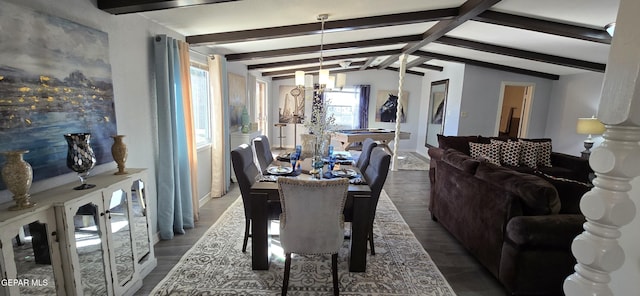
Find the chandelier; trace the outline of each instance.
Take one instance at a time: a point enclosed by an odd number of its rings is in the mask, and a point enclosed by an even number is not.
[[[329,76],[330,73],[328,69],[323,69],[323,60],[324,38],[324,33],[325,23],[328,18],[328,14],[321,14],[317,16],[317,20],[321,22],[320,56],[319,57],[319,69],[318,73],[319,77],[318,82],[319,86],[318,91],[321,92],[327,89],[340,88],[344,87],[346,80],[346,74],[342,73],[338,73],[337,76]],[[305,75],[305,71],[295,71],[295,84],[298,88],[309,87],[313,87],[313,79],[311,75]]]

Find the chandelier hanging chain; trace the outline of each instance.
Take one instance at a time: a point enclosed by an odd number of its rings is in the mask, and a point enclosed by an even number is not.
[[[324,34],[324,28],[325,22],[328,18],[328,14],[322,14],[318,15],[317,19],[321,21],[321,37],[320,50],[320,54],[319,61],[320,65],[319,69],[322,70],[323,60],[323,54]]]

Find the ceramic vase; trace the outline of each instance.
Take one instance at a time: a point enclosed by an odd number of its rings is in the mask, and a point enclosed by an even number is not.
[[[74,187],[75,190],[82,190],[95,187],[95,185],[86,183],[86,179],[89,175],[90,171],[96,164],[96,159],[93,150],[90,145],[90,141],[91,133],[76,133],[74,134],[65,134],[64,136],[68,144],[67,163],[67,167],[76,172],[77,172],[81,182],[81,186]]]
[[[243,109],[241,117],[241,132],[244,133],[249,133],[250,131],[250,126],[248,110],[247,111],[246,105]]]
[[[117,165],[118,171],[113,174],[120,175],[129,173],[125,171],[125,163],[127,158],[128,152],[126,144],[122,141],[125,135],[115,135],[111,137],[115,140],[114,141],[111,150],[113,158]]]
[[[33,207],[35,203],[30,202],[29,188],[31,187],[33,176],[32,166],[23,159],[23,154],[28,153],[28,150],[19,150],[17,151],[10,151],[2,153],[6,157],[6,162],[1,171],[2,178],[8,190],[13,194],[13,198],[16,204],[9,207],[9,210],[20,210]]]

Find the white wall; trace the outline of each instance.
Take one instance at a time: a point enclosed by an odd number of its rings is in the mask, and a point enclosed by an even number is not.
[[[108,33],[116,116],[118,133],[126,135],[125,142],[128,148],[127,168],[149,168],[147,189],[150,197],[148,204],[151,209],[150,213],[154,234],[156,230],[156,187],[155,176],[156,134],[156,114],[152,114],[152,102],[155,101],[154,92],[152,35],[165,34],[180,39],[184,37],[144,18],[134,14],[130,15],[114,16],[98,9],[94,0],[3,0],[52,15],[67,19]],[[78,181],[75,172],[33,184],[31,192],[37,192],[66,183]],[[114,162],[95,167],[95,173],[116,168]],[[8,196],[8,191],[2,191],[0,195]]]
[[[367,84],[371,86],[369,113],[369,128],[376,128],[395,129],[395,123],[375,122],[376,102],[376,98],[378,90],[398,90],[399,76],[398,72],[387,70],[366,70],[368,71],[348,72],[347,77],[346,87],[351,87],[355,85]],[[409,139],[401,140],[398,149],[401,150],[414,151],[419,139],[419,126],[423,125],[422,117],[424,116],[420,111],[421,101],[425,100],[422,90],[422,76],[406,74],[403,84],[403,91],[409,91],[408,106],[404,109],[408,111],[406,123],[401,123],[400,130],[412,133]],[[281,85],[290,86],[294,85],[293,79],[276,80],[271,83],[270,95],[272,102],[269,106],[272,106],[270,112],[270,132],[269,137],[272,138],[271,145],[276,146],[279,142],[277,138],[280,129],[273,126],[278,118],[278,103],[279,89]],[[283,135],[287,137],[283,141],[283,146],[288,147],[293,147],[293,137],[294,125],[289,125],[283,128]],[[304,125],[298,124],[297,129],[298,135],[306,132]],[[309,101],[305,100],[305,105],[309,106]],[[424,144],[424,138],[422,138],[422,144]]]
[[[604,74],[600,73],[589,72],[589,73],[561,76],[559,81],[554,81],[549,106],[547,125],[545,136],[552,139],[553,151],[579,156],[584,149],[583,141],[586,139],[586,135],[580,135],[576,133],[576,128],[577,118],[582,117],[589,117],[593,115],[597,115],[598,106],[600,102],[602,86]],[[594,148],[602,142],[602,135],[594,135]]]
[[[431,83],[434,81],[449,79],[446,107],[445,119],[443,135],[457,135],[462,94],[465,64],[447,62],[440,62],[437,64],[444,67],[443,72],[432,71],[428,72],[422,80],[422,88],[423,98],[420,105],[421,124],[419,125],[418,136],[415,151],[427,157],[427,149],[425,145],[425,138],[430,145],[438,146],[437,139],[437,134],[441,133],[441,125],[433,125],[428,122],[430,111],[431,102],[430,93]]]
[[[552,84],[551,80],[525,75],[467,65],[465,71],[462,101],[460,112],[466,112],[467,116],[461,117],[457,135],[473,135],[494,136],[497,118],[502,82],[523,83],[534,83],[533,96],[527,138],[537,138],[544,137],[547,120],[547,116]]]

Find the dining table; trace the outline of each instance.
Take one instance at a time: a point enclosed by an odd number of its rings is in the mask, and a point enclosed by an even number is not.
[[[349,169],[356,171],[359,177],[358,182],[349,182],[348,193],[345,210],[345,216],[350,215],[352,219],[351,226],[349,265],[349,272],[366,272],[367,242],[371,202],[371,188],[364,180],[356,167],[349,166]],[[268,270],[270,261],[271,253],[270,249],[271,241],[268,231],[270,222],[268,218],[268,203],[280,202],[278,187],[274,178],[268,178],[269,181],[256,181],[252,186],[250,192],[250,199],[252,215],[251,224],[251,252],[253,270]],[[302,172],[294,172],[293,176],[277,176],[279,177],[296,178],[309,180],[315,178],[303,170]]]

